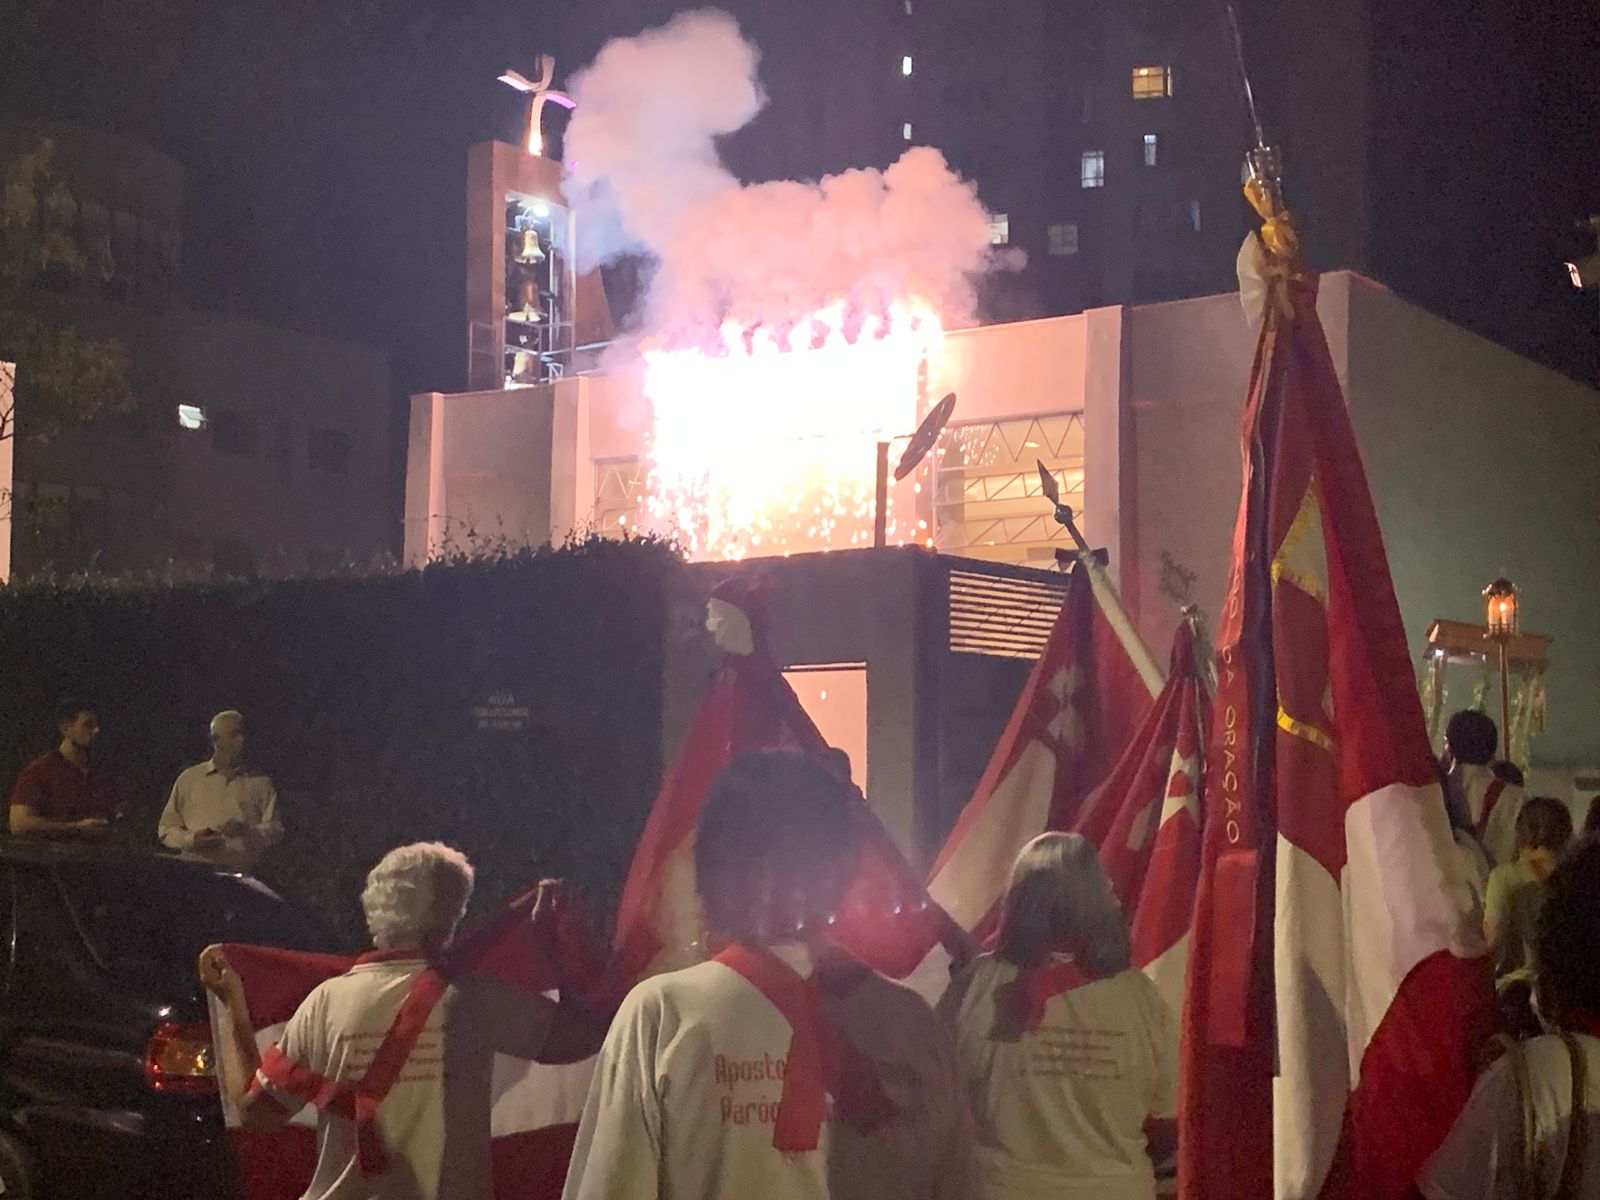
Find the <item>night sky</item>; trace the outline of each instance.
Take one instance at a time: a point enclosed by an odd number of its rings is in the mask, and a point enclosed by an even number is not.
[[[187,170],[184,291],[188,302],[377,345],[392,352],[397,393],[461,385],[465,147],[492,136],[516,141],[523,109],[495,77],[507,64],[529,68],[539,50],[557,53],[562,73],[587,60],[607,33],[636,33],[643,17],[609,30],[576,0],[0,0],[0,113],[70,119],[144,138],[175,156]],[[1384,282],[1406,296],[1563,371],[1593,382],[1600,364],[1600,299],[1571,289],[1560,260],[1594,246],[1571,224],[1600,205],[1600,0],[1548,0],[1539,4],[1390,0],[1375,6],[1376,104],[1382,114],[1375,163],[1395,184],[1379,205]],[[998,14],[1005,0],[983,0]]]

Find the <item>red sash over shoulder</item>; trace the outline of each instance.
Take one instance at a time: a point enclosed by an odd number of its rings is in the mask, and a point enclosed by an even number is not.
[[[343,1116],[355,1122],[359,1170],[364,1176],[383,1172],[388,1162],[376,1124],[377,1108],[399,1077],[428,1020],[448,986],[448,980],[430,964],[416,976],[396,1016],[361,1080],[355,1081],[331,1080],[292,1060],[277,1045],[271,1046],[261,1060],[259,1078],[272,1088],[320,1110]],[[360,956],[354,965],[417,958],[415,952],[380,952]]]
[[[1021,968],[1014,984],[1013,993],[1021,1024],[1029,1031],[1036,1031],[1042,1022],[1047,1002],[1052,998],[1106,977],[1088,972],[1075,961],[1066,960],[1054,963]]]
[[[1506,781],[1497,777],[1486,787],[1482,811],[1474,831],[1477,838],[1481,843],[1486,833],[1491,814],[1497,802],[1506,788]]]
[[[734,970],[756,988],[791,1025],[792,1037],[786,1060],[781,1097],[773,1137],[773,1147],[786,1153],[817,1150],[822,1126],[827,1118],[827,1095],[832,1094],[841,1116],[855,1128],[870,1129],[892,1116],[895,1109],[883,1091],[870,1060],[841,1036],[826,1019],[820,1001],[827,984],[819,971],[806,980],[768,950],[735,943],[716,955],[714,960]]]

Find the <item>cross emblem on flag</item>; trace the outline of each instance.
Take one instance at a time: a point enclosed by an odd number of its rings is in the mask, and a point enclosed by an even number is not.
[[[1058,751],[1076,752],[1082,748],[1085,734],[1083,717],[1078,697],[1084,682],[1084,674],[1079,665],[1075,663],[1070,666],[1058,669],[1047,686],[1056,706],[1056,712],[1047,725],[1047,732]]]

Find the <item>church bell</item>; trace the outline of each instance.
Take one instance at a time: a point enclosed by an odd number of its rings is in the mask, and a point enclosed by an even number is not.
[[[522,231],[522,240],[521,247],[515,258],[516,263],[526,265],[533,265],[544,261],[546,256],[540,245],[538,234],[536,229],[530,226]]]
[[[521,286],[519,307],[508,314],[508,320],[525,324],[536,324],[543,321],[545,315],[539,306],[535,284],[531,281],[525,281]]]

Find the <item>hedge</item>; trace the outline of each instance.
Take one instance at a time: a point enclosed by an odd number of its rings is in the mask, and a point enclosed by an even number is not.
[[[479,868],[479,911],[544,873],[568,876],[604,909],[615,897],[660,776],[663,642],[673,581],[684,566],[663,544],[593,540],[562,548],[506,554],[377,577],[184,586],[29,585],[0,588],[0,779],[7,788],[22,764],[53,744],[53,705],[66,694],[92,697],[104,725],[98,756],[119,779],[129,811],[118,836],[152,846],[157,819],[177,771],[208,756],[207,721],[218,710],[238,707],[249,719],[249,754],[275,778],[288,836],[260,865],[260,875],[314,910],[350,944],[363,934],[356,901],[363,873],[384,850],[405,840],[440,839],[464,849]]]

